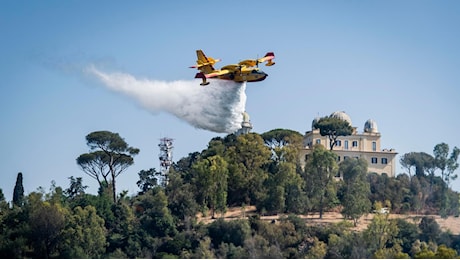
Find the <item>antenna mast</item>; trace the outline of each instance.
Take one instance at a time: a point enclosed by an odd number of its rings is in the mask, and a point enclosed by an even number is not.
[[[165,137],[160,139],[160,145],[159,143],[160,151],[159,157],[160,163],[160,172],[162,177],[163,177],[162,183],[165,187],[166,186],[168,182],[168,175],[169,169],[172,164],[172,159],[173,139],[171,138]]]

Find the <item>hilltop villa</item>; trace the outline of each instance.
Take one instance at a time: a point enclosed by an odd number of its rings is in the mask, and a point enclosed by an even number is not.
[[[364,127],[364,132],[360,133],[357,131],[357,127],[353,127],[351,119],[344,111],[339,111],[331,114],[331,116],[348,121],[353,128],[353,133],[349,136],[339,136],[333,150],[337,155],[337,161],[342,161],[348,157],[363,158],[368,162],[368,171],[377,173],[378,174],[386,173],[389,177],[394,177],[397,152],[393,149],[381,149],[381,135],[374,120],[370,119],[365,122]],[[307,158],[308,154],[312,152],[312,147],[316,144],[320,144],[328,148],[329,146],[329,140],[327,136],[321,136],[319,130],[313,127],[319,118],[315,118],[312,123],[312,127],[311,131],[307,131],[304,137],[304,149],[301,150],[301,158]],[[306,160],[300,160],[303,162]]]

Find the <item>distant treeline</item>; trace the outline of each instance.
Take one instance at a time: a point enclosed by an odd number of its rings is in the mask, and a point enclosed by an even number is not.
[[[260,135],[255,133],[212,138],[204,151],[191,153],[172,165],[166,179],[154,168],[140,171],[138,182],[139,193],[129,197],[126,191],[116,192],[116,178],[133,163],[133,158],[140,150],[128,146],[119,135],[107,131],[93,132],[86,137],[92,152],[78,156],[77,163],[85,173],[97,180],[99,191],[97,195],[86,193],[82,178],[69,177],[70,185],[65,188],[52,184],[48,192],[41,188],[26,195],[22,186],[23,176],[19,172],[11,204],[6,201],[0,189],[0,257],[5,258],[450,258],[457,257],[460,247],[460,235],[442,231],[433,218],[423,217],[418,225],[401,219],[389,219],[386,213],[376,214],[370,225],[363,232],[355,232],[350,228],[357,224],[361,216],[384,207],[395,213],[439,214],[443,217],[459,214],[459,194],[449,188],[449,180],[453,179],[457,159],[454,151],[449,155],[444,143],[435,147],[434,156],[418,152],[402,155],[401,164],[408,170],[408,174],[401,174],[394,178],[367,172],[367,161],[360,159],[350,158],[339,163],[335,154],[322,146],[316,146],[305,163],[300,163],[299,152],[302,147],[302,134],[291,130],[277,129]],[[340,210],[345,220],[337,224],[314,225],[296,215],[319,212],[320,216],[328,210]],[[257,214],[244,219],[225,221],[221,217],[229,207],[243,207],[255,204]],[[259,216],[278,214],[289,216],[272,223],[261,220]],[[197,223],[197,216],[201,213],[217,219],[211,224]],[[415,174],[411,176],[411,169],[415,169]]]

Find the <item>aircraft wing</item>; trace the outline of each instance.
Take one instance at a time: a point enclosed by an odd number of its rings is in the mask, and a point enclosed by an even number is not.
[[[243,66],[249,67],[253,67],[257,65],[257,60],[246,60],[239,62],[238,65]]]
[[[240,70],[242,66],[241,65],[231,64],[229,65],[227,65],[221,68],[221,70],[226,70],[230,72],[232,72]]]
[[[220,70],[216,71],[206,74],[204,74],[206,78],[211,78],[223,75],[230,73],[230,71],[225,69],[224,70]]]
[[[221,61],[219,60],[221,59],[215,59],[211,57],[207,57],[202,50],[198,50],[196,51],[197,57],[197,64],[194,65],[189,67],[190,68],[196,68],[202,72],[206,74],[206,73],[210,73],[214,71],[213,65],[217,62]]]
[[[208,78],[212,78],[227,74],[231,72],[232,71],[226,70],[217,70],[219,71],[214,71],[210,73],[206,73],[208,74],[201,72],[196,74],[195,78],[200,78],[202,79],[202,83],[199,84],[203,86],[210,84],[205,80]]]
[[[260,63],[267,62],[266,66],[271,66],[275,64],[276,63],[272,61],[275,57],[274,53],[272,52],[268,52],[264,57],[256,60],[252,59],[242,61],[238,64],[242,66],[252,67],[256,66]]]

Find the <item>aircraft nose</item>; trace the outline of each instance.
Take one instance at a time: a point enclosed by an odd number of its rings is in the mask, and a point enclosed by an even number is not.
[[[264,72],[258,72],[255,80],[253,81],[262,81],[269,75]]]

